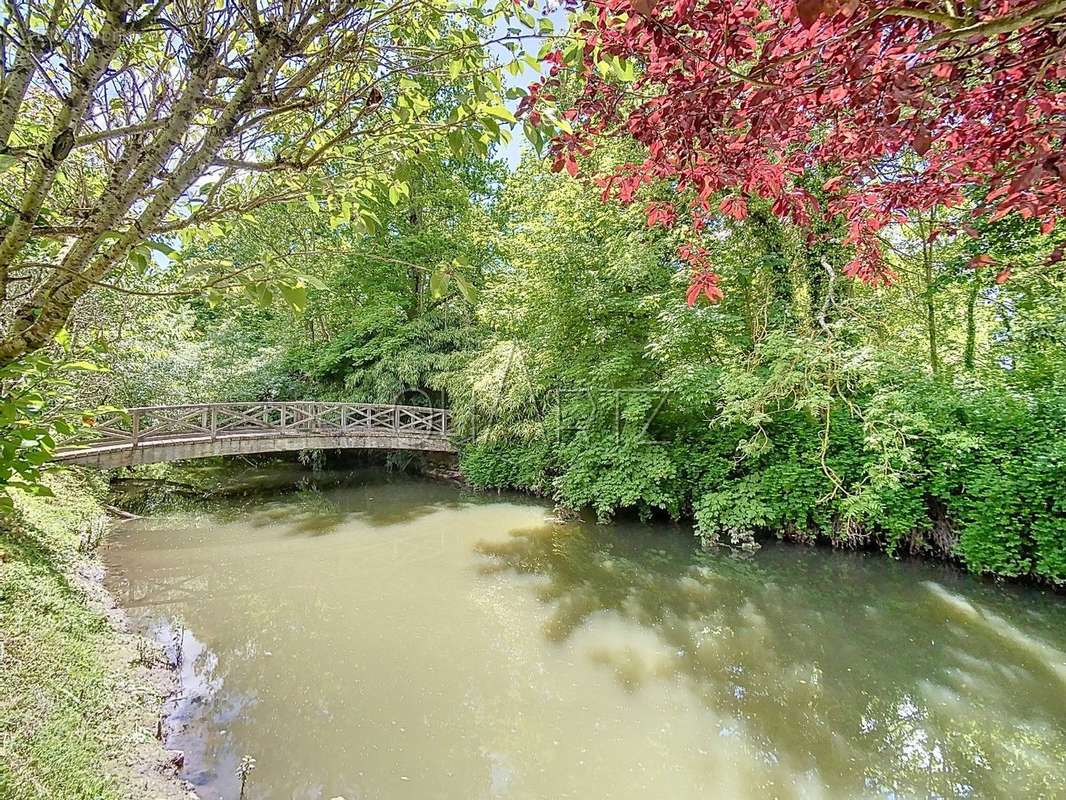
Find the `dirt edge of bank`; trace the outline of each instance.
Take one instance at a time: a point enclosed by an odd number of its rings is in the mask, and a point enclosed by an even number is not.
[[[119,725],[130,734],[117,745],[105,767],[106,772],[115,779],[122,791],[153,800],[199,800],[193,786],[177,777],[185,756],[179,751],[168,750],[160,737],[165,729],[166,704],[179,690],[177,674],[165,657],[157,642],[131,631],[129,618],[103,582],[107,571],[95,550],[74,564],[71,579],[82,592],[89,608],[106,619],[111,632],[109,647],[101,654],[114,681],[117,694],[125,690],[126,696],[116,704],[120,712]],[[108,516],[107,530],[127,520]]]

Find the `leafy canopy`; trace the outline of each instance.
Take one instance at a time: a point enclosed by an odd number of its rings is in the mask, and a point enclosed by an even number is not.
[[[631,203],[643,187],[669,180],[686,199],[687,218],[649,205],[649,223],[686,224],[693,240],[714,211],[743,220],[753,197],[770,201],[774,213],[803,227],[816,218],[845,220],[844,242],[855,249],[845,271],[872,284],[892,279],[874,234],[914,213],[968,202],[978,190],[977,214],[997,219],[1011,212],[1040,220],[1046,233],[1066,208],[1066,123],[1064,5],[1058,0],[1006,0],[994,3],[921,2],[903,5],[884,0],[590,0],[578,6],[572,26],[580,41],[545,54],[551,69],[547,81],[533,85],[520,110],[532,119],[552,107],[569,74],[576,76],[580,89],[564,116],[576,130],[559,134],[552,145],[555,168],[577,174],[578,160],[605,139],[626,133],[647,148],[640,158],[603,171],[604,192]],[[693,266],[693,294],[719,300],[712,269],[696,240],[680,255]],[[821,165],[834,167],[818,194],[801,178]]]

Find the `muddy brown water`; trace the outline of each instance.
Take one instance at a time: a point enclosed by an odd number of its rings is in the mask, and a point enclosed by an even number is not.
[[[246,785],[247,800],[561,799],[974,798],[1066,797],[1066,598],[1033,589],[999,586],[925,563],[771,543],[750,559],[699,552],[690,533],[678,526],[553,521],[547,504],[412,478],[359,472],[340,484],[260,493],[117,526],[104,547],[110,587],[141,629],[152,634],[180,664],[182,694],[170,704],[167,744],[186,752],[184,773],[205,800],[236,800],[241,784],[235,773],[243,755],[257,759]]]

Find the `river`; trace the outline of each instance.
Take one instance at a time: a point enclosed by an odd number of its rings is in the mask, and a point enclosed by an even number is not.
[[[272,488],[118,525],[104,547],[109,586],[138,628],[155,637],[179,665],[182,694],[169,705],[167,745],[186,752],[184,773],[205,800],[237,800],[241,757],[257,760],[246,786],[246,800],[477,800],[484,797],[523,800],[726,800],[730,798],[1066,798],[1066,598],[1038,590],[999,586],[923,562],[770,543],[751,558],[703,553],[682,525],[555,521],[548,504],[516,496],[477,493],[439,482],[367,471],[279,488],[288,478],[266,467],[259,474]]]

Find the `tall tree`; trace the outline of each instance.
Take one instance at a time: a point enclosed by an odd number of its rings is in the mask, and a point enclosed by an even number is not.
[[[427,142],[445,138],[482,150],[502,135],[499,123],[512,118],[502,103],[500,72],[488,67],[486,32],[499,15],[490,9],[438,0],[428,2],[317,0],[245,0],[220,3],[194,0],[145,4],[129,0],[71,3],[64,0],[5,2],[0,101],[0,201],[7,210],[0,227],[0,367],[44,346],[63,326],[77,300],[129,259],[145,268],[170,248],[165,238],[192,226],[204,226],[313,190],[358,219],[369,196],[407,191],[401,172]],[[362,180],[339,185],[330,182],[329,161],[339,159]]]

